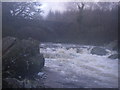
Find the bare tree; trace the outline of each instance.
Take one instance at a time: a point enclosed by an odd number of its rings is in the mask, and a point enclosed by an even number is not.
[[[78,15],[77,20],[79,27],[79,31],[81,28],[82,20],[83,16],[83,12],[85,5],[84,3],[76,3],[79,11],[78,10]]]
[[[81,4],[77,3],[77,6],[80,12],[83,11],[85,4],[83,3],[79,3]]]

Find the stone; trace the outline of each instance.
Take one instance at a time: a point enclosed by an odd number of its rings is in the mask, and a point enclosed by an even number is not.
[[[40,77],[41,77],[46,73],[43,72],[39,72],[38,75]]]
[[[30,57],[28,64],[30,65],[28,65],[29,73],[28,71],[29,75],[38,74],[38,71],[39,73],[44,66],[45,61],[43,55],[42,54],[40,55],[40,54],[33,57]]]
[[[105,47],[110,50],[114,50],[117,51],[118,49],[118,42],[119,41],[115,40],[111,42]]]
[[[39,41],[33,40],[35,39],[30,38],[26,40],[24,39],[25,40],[20,40],[16,38],[11,37],[7,37],[3,39],[3,43],[4,47],[3,51],[4,53],[2,57],[3,58],[2,65],[3,77],[6,78],[4,77],[9,77],[10,74],[11,76],[12,77],[20,79],[23,79],[30,76],[31,77],[35,75],[33,74],[36,74],[41,71],[41,70],[44,66],[44,62],[45,62],[44,58],[42,54],[40,54],[39,49]],[[8,71],[10,73],[8,74],[7,72],[7,74],[4,72]],[[18,77],[21,76],[21,78]],[[7,42],[8,44],[5,43]]]
[[[5,78],[7,79],[3,79],[2,84],[2,88],[23,88],[22,82],[18,80],[15,78]]]
[[[16,41],[16,38],[12,37],[5,37],[4,39],[3,37],[2,48],[2,54],[6,53],[6,51],[14,45]]]
[[[108,57],[108,58],[113,59],[118,59],[118,54],[113,54]]]
[[[100,56],[105,55],[108,53],[104,48],[98,47],[93,47],[92,51],[91,49],[91,54],[102,55]]]
[[[43,82],[39,79],[40,80],[35,80],[25,79],[21,81],[15,78],[5,78],[4,80],[3,78],[2,87],[3,88],[43,88],[44,86]]]

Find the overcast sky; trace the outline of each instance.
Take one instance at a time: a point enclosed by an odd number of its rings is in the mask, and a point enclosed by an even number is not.
[[[64,12],[66,10],[65,5],[65,3],[59,2],[42,2],[42,4],[41,9],[45,12],[43,14],[46,16],[50,10],[52,11],[56,11],[57,10],[61,12]]]

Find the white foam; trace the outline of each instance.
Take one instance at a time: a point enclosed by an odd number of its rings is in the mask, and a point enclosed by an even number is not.
[[[45,66],[49,67],[50,69],[59,73],[64,76],[69,76],[68,79],[76,81],[76,77],[81,75],[85,75],[89,77],[92,77],[100,80],[98,81],[94,81],[98,83],[99,81],[103,82],[103,83],[109,81],[107,82],[113,83],[117,86],[118,76],[118,59],[114,60],[108,58],[108,56],[116,52],[111,51],[109,50],[107,55],[103,56],[95,55],[90,54],[91,48],[93,48],[93,46],[89,46],[76,48],[71,48],[67,49],[66,46],[60,44],[59,43],[57,48],[52,48],[46,47],[48,48],[42,48],[40,49],[43,54],[45,58]],[[77,52],[78,48],[80,50],[80,52]],[[73,46],[75,47],[75,45],[71,45]],[[109,83],[105,83],[107,84]]]

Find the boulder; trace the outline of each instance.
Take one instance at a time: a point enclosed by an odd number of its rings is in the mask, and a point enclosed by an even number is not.
[[[41,79],[35,80],[24,79],[22,82],[23,86],[23,88],[44,88],[44,84],[42,80]]]
[[[16,38],[12,37],[5,37],[7,38],[3,38],[2,47],[2,54],[5,55],[3,54],[7,52],[5,51],[9,51],[7,50],[12,47],[15,43],[16,42]]]
[[[2,88],[43,88],[44,86],[43,82],[39,79],[40,80],[33,80],[25,79],[21,81],[15,78],[5,78],[7,79],[3,79]]]
[[[29,58],[28,65],[28,67],[27,67],[29,71],[28,73],[29,75],[33,75],[36,74],[37,75],[39,71],[40,73],[41,69],[42,67],[43,69],[45,61],[42,54],[41,55],[39,54],[35,56]]]
[[[92,51],[91,49],[91,54],[102,55],[100,56],[105,55],[108,53],[104,48],[98,47],[93,47]]]
[[[33,40],[35,39],[30,38],[26,40],[20,40],[16,38],[10,37],[5,37],[7,38],[3,38],[3,44],[4,48],[2,52],[4,52],[2,58],[3,59],[2,64],[3,78],[7,77],[11,77],[8,75],[12,75],[10,76],[16,78],[20,79],[24,79],[25,77],[34,76],[34,74],[36,74],[41,71],[41,70],[44,66],[44,60],[45,62],[43,55],[40,54],[39,49],[39,41]],[[9,72],[9,74],[7,73],[6,75],[6,72]]]
[[[105,47],[108,49],[112,50],[116,50],[117,52],[118,48],[118,42],[119,41],[115,40],[111,42]]]
[[[23,88],[23,86],[22,82],[18,80],[15,78],[6,78],[4,79],[3,80],[2,87],[5,88]]]
[[[118,59],[118,54],[113,54],[108,57],[108,58],[113,59]]]
[[[13,76],[19,79],[29,77],[31,78],[35,76],[33,75],[35,75],[39,72],[41,71],[41,70],[44,66],[44,60],[43,55],[38,54],[38,55],[27,58],[22,58],[15,61],[13,62],[15,63],[10,66],[9,67],[9,71],[15,75]]]

